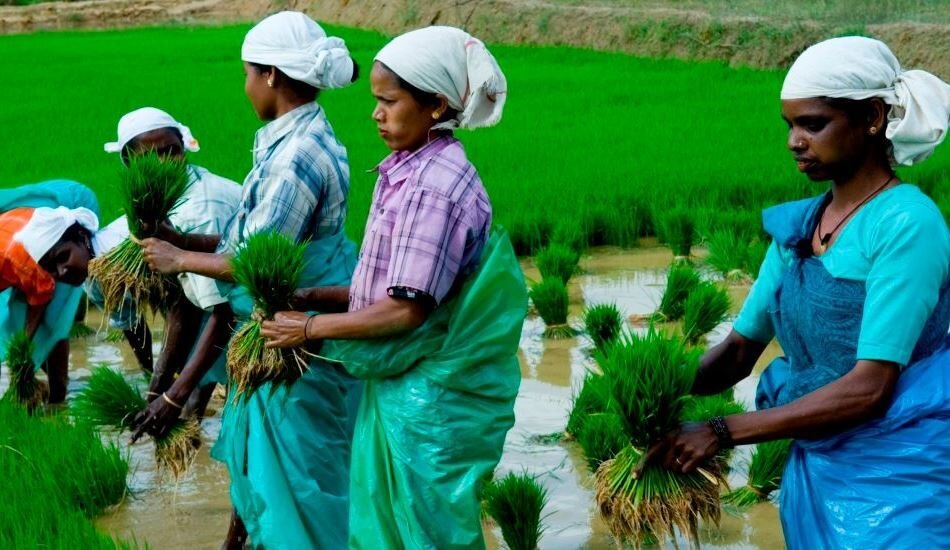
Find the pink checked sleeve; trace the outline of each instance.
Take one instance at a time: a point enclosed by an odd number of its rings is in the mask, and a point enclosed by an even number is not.
[[[438,305],[451,290],[460,269],[464,257],[467,238],[471,228],[463,209],[456,203],[437,191],[423,187],[409,191],[395,222],[392,236],[391,259],[388,271],[388,288],[403,287],[422,292],[432,297]]]

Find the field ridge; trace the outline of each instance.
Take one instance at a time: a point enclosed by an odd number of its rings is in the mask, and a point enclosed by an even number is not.
[[[646,57],[669,57],[692,60],[721,60],[730,64],[764,68],[785,68],[807,45],[831,36],[846,34],[864,34],[880,38],[889,44],[907,68],[925,68],[945,78],[950,78],[950,14],[937,9],[937,16],[924,21],[900,21],[896,15],[885,22],[862,25],[859,13],[853,19],[817,20],[796,16],[726,15],[703,9],[672,8],[638,2],[636,6],[592,2],[579,4],[548,0],[400,0],[373,2],[362,0],[153,0],[132,3],[125,0],[88,0],[77,2],[52,2],[20,7],[0,7],[0,33],[20,33],[40,30],[108,28],[165,24],[202,24],[252,21],[280,9],[300,9],[325,22],[377,30],[391,34],[429,24],[460,25],[490,42],[513,44],[564,45],[607,51],[618,51]]]

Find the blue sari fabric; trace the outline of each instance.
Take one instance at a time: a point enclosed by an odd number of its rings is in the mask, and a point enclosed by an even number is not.
[[[946,286],[897,384],[892,404],[883,417],[835,436],[811,440],[795,440],[781,485],[780,505],[783,528],[788,548],[950,548],[950,522],[947,515],[950,501],[950,337],[946,334],[950,316],[950,292]],[[770,309],[777,337],[787,356],[775,360],[762,375],[755,402],[759,409],[784,405],[844,376],[855,364],[865,294],[863,283],[831,277],[820,261],[810,255],[810,235],[821,198],[776,207],[765,212],[766,227],[779,244],[800,251],[781,282]]]
[[[16,208],[66,207],[71,208],[85,207],[100,216],[97,198],[89,188],[77,182],[66,180],[52,180],[8,189],[0,189],[0,213]],[[83,288],[57,282],[52,299],[46,307],[42,320],[33,336],[33,360],[37,370],[41,367],[57,342],[68,338],[83,295]],[[28,305],[25,296],[15,288],[10,288],[0,293],[0,357],[5,357],[9,340],[16,333],[25,329]]]
[[[233,400],[230,395],[224,410],[221,433],[211,455],[227,465],[231,479],[231,498],[235,509],[246,525],[251,543],[255,548],[318,549],[346,548],[348,532],[350,449],[363,384],[336,365],[312,358],[306,373],[290,386],[263,386],[247,399]],[[303,287],[348,285],[355,263],[355,246],[341,234],[309,243],[307,269],[302,282]],[[254,305],[244,289],[234,288],[229,297],[232,308],[239,319],[249,319]]]

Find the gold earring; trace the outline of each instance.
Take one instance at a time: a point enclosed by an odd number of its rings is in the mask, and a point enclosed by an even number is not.
[[[875,127],[871,127],[869,131],[869,132],[871,135],[875,135],[877,133],[878,129]]]
[[[432,118],[435,120],[437,120],[441,117],[441,113],[437,112],[433,112],[432,114]]]
[[[270,78],[267,82],[268,87],[269,87],[273,88],[274,84],[273,80],[271,79]]]

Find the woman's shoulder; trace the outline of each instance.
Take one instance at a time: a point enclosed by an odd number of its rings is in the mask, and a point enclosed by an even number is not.
[[[469,160],[460,141],[453,139],[433,154],[423,158],[414,171],[415,187],[436,192],[455,202],[463,201],[466,196],[483,191],[482,183],[474,166]]]

